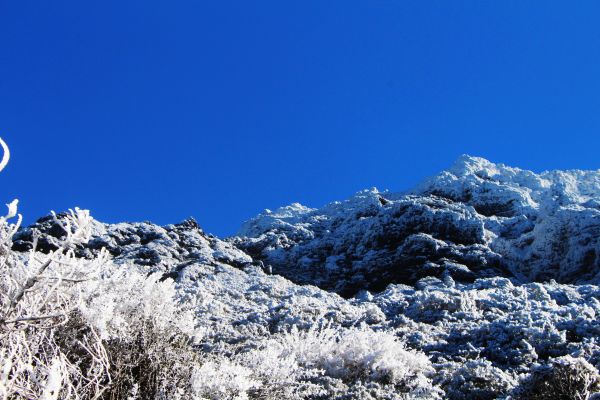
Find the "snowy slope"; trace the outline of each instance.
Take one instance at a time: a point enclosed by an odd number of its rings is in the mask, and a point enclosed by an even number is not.
[[[600,288],[597,284],[600,222],[600,172],[573,171],[535,173],[495,164],[480,158],[463,156],[450,168],[405,194],[381,193],[374,189],[362,191],[347,200],[315,209],[296,204],[265,212],[244,224],[236,237],[223,240],[203,232],[194,219],[162,227],[147,222],[111,224],[95,222],[91,241],[75,250],[80,257],[92,257],[105,247],[117,266],[157,273],[174,280],[180,306],[193,312],[199,341],[193,348],[216,363],[206,363],[206,375],[218,377],[241,372],[261,382],[261,391],[248,390],[246,398],[335,399],[447,399],[546,398],[557,387],[545,384],[563,373],[576,380],[580,371],[588,371],[600,383]],[[57,248],[64,231],[48,216],[15,234],[12,248],[24,253],[37,241],[38,249],[47,252]],[[219,386],[214,399],[232,398],[231,393]]]
[[[462,155],[451,168],[429,179],[407,194],[380,193],[375,189],[362,191],[344,202],[334,202],[320,209],[312,209],[296,204],[273,211],[267,211],[244,224],[232,242],[254,257],[272,265],[275,271],[298,282],[312,283],[350,296],[361,289],[383,290],[389,283],[413,283],[425,276],[450,276],[458,281],[469,282],[479,277],[500,276],[513,277],[523,281],[556,281],[566,283],[598,282],[600,241],[600,171],[552,171],[539,174],[490,162],[481,158]]]

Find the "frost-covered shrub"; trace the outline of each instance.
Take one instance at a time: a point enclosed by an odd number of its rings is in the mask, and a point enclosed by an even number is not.
[[[331,348],[322,353],[320,359],[316,360],[329,374],[348,380],[364,377],[384,383],[390,383],[407,391],[427,386],[430,382],[427,376],[433,372],[430,362],[424,354],[407,350],[401,342],[392,334],[385,332],[376,332],[364,327],[345,330],[338,334],[334,341],[326,342]]]
[[[423,322],[431,323],[455,313],[478,315],[478,311],[474,298],[470,297],[468,293],[450,293],[439,291],[423,291],[416,294],[415,302],[410,305],[406,311],[407,315],[416,320]]]
[[[38,253],[34,250],[25,256],[12,253],[10,240],[18,228],[21,218],[14,224],[8,222],[17,214],[17,201],[9,205],[9,213],[0,219],[0,392],[2,398],[27,399],[90,398],[100,396],[107,387],[109,366],[106,352],[101,341],[93,329],[79,329],[86,333],[72,340],[70,348],[63,348],[58,332],[73,324],[77,306],[85,297],[79,284],[93,277],[105,260],[105,253],[90,261],[76,260],[72,251],[72,246],[85,242],[89,236],[89,214],[84,210],[74,209],[61,223],[67,237],[59,249],[47,255]]]
[[[323,371],[312,362],[312,358],[317,358],[321,351],[329,345],[329,333],[318,332],[314,329],[309,330],[313,335],[300,336],[298,328],[294,326],[289,333],[276,334],[261,341],[251,350],[239,354],[236,358],[240,363],[251,369],[256,377],[262,381],[262,386],[256,391],[260,398],[273,399],[283,398],[290,399],[302,399],[314,395],[321,395],[325,393],[315,383],[323,375]]]
[[[252,378],[253,374],[251,370],[223,358],[213,361],[207,361],[202,366],[194,368],[191,380],[191,388],[195,399],[222,400],[244,400],[248,399],[248,392],[252,389],[260,388],[260,382]]]
[[[143,275],[134,269],[127,269],[120,266],[106,265],[102,278],[86,286],[85,290],[89,293],[86,301],[81,303],[78,308],[81,313],[98,332],[103,339],[110,339],[134,336],[140,328],[139,321],[150,321],[153,330],[162,335],[185,334],[192,336],[194,332],[193,327],[193,315],[189,312],[184,312],[176,301],[176,292],[174,282],[170,279],[162,280],[160,274]]]
[[[192,314],[185,312],[176,304],[174,282],[169,279],[160,282],[157,273],[146,277],[134,270],[119,271],[109,268],[111,274],[100,280],[89,298],[80,308],[81,313],[91,326],[99,332],[107,349],[111,367],[112,383],[108,391],[112,398],[122,398],[125,393],[135,388],[136,395],[128,398],[151,399],[169,399],[188,389],[190,378],[196,357],[191,347],[194,334]]]
[[[489,400],[498,398],[506,395],[516,384],[515,378],[500,369],[495,367],[487,360],[480,359],[468,361],[451,371],[442,383],[445,392],[448,399],[453,400]]]
[[[314,380],[321,374],[351,384],[361,381],[370,381],[385,385],[392,385],[395,391],[416,394],[429,393],[433,395],[436,391],[432,387],[430,377],[434,370],[425,354],[409,350],[391,333],[374,331],[364,326],[351,328],[315,327],[305,330],[300,330],[294,327],[287,333],[277,335],[264,341],[259,348],[244,355],[244,361],[261,375],[278,376],[279,384],[289,379],[297,382]]]
[[[16,201],[9,205],[9,215],[0,218],[0,399],[89,399],[93,398],[172,399],[189,389],[192,370],[196,358],[188,343],[193,334],[191,315],[176,304],[174,284],[171,280],[159,281],[158,276],[146,277],[132,267],[112,265],[105,252],[90,260],[76,258],[72,248],[87,241],[91,233],[91,218],[87,211],[76,209],[56,222],[61,225],[66,235],[58,250],[45,254],[37,252],[35,245],[28,254],[16,254],[11,249],[11,238],[19,225],[7,222],[16,215]]]
[[[515,392],[515,398],[525,400],[540,400],[544,399],[569,400],[587,400],[594,393],[600,391],[600,377],[597,370],[584,359],[565,356],[551,360],[550,364],[535,367],[531,372],[523,381],[520,386]]]

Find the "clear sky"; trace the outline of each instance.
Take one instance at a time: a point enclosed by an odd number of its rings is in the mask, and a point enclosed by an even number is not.
[[[90,208],[95,218],[108,222],[150,220],[161,224],[174,223],[193,215],[207,231],[220,235],[233,234],[242,222],[263,210],[297,201],[313,207],[348,197],[360,189],[372,187],[401,191],[450,165],[460,154],[467,153],[527,169],[600,168],[600,2],[506,1],[197,1],[103,1],[0,1],[0,135],[12,146],[13,160],[0,177],[0,200],[19,198],[27,223],[49,212],[76,206]]]

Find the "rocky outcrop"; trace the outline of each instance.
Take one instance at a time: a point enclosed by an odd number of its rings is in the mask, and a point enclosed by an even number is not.
[[[478,277],[503,276],[527,282],[555,280],[564,283],[597,283],[600,270],[600,171],[552,171],[539,174],[490,162],[480,158],[463,156],[448,170],[430,179],[407,194],[380,193],[375,189],[363,191],[346,201],[332,203],[320,209],[312,209],[296,204],[273,211],[268,210],[244,224],[231,242],[255,258],[270,264],[275,272],[301,283],[312,283],[345,295],[352,295],[361,289],[382,290],[390,283],[414,283],[425,276],[448,277],[461,282],[471,282]]]
[[[80,257],[90,257],[98,254],[101,249],[105,249],[113,256],[115,263],[132,263],[147,272],[162,272],[174,278],[187,265],[195,263],[206,265],[228,264],[237,268],[252,264],[252,258],[232,245],[202,231],[194,219],[189,219],[181,223],[162,227],[148,222],[132,223],[105,224],[95,221],[92,238],[85,246],[80,246],[75,250]],[[45,216],[30,226],[20,230],[13,238],[13,249],[20,251],[27,251],[31,249],[35,241],[38,251],[47,252],[58,249],[60,241],[66,233],[53,216]],[[59,213],[56,218],[60,221],[63,215]]]

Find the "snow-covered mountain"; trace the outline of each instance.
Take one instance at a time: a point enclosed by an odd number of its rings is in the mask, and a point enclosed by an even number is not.
[[[268,210],[244,224],[232,242],[255,258],[270,264],[277,273],[301,283],[312,283],[345,295],[352,295],[361,289],[382,290],[390,283],[414,283],[425,276],[448,277],[461,282],[471,282],[477,278],[495,276],[513,277],[523,282],[537,282],[553,280],[563,283],[598,283],[600,270],[598,256],[600,250],[600,171],[552,171],[539,174],[490,162],[481,158],[461,156],[451,168],[427,180],[415,189],[405,194],[381,193],[374,189],[362,191],[346,201],[331,203],[320,209],[311,209],[296,203],[273,211]]]
[[[164,227],[148,223],[103,224],[94,220],[91,241],[74,249],[79,258],[93,258],[106,248],[116,265],[174,279],[178,302],[194,314],[194,325],[201,333],[194,348],[213,361],[203,364],[197,392],[210,399],[405,399],[583,398],[600,387],[600,321],[600,266],[600,171],[554,171],[538,174],[464,155],[450,168],[406,193],[379,192],[375,189],[361,191],[349,199],[315,209],[296,204],[263,213],[243,224],[236,236],[222,240],[204,232],[193,219]],[[50,216],[14,234],[13,249],[23,254],[36,243],[38,251],[47,252],[58,249],[66,232]]]

